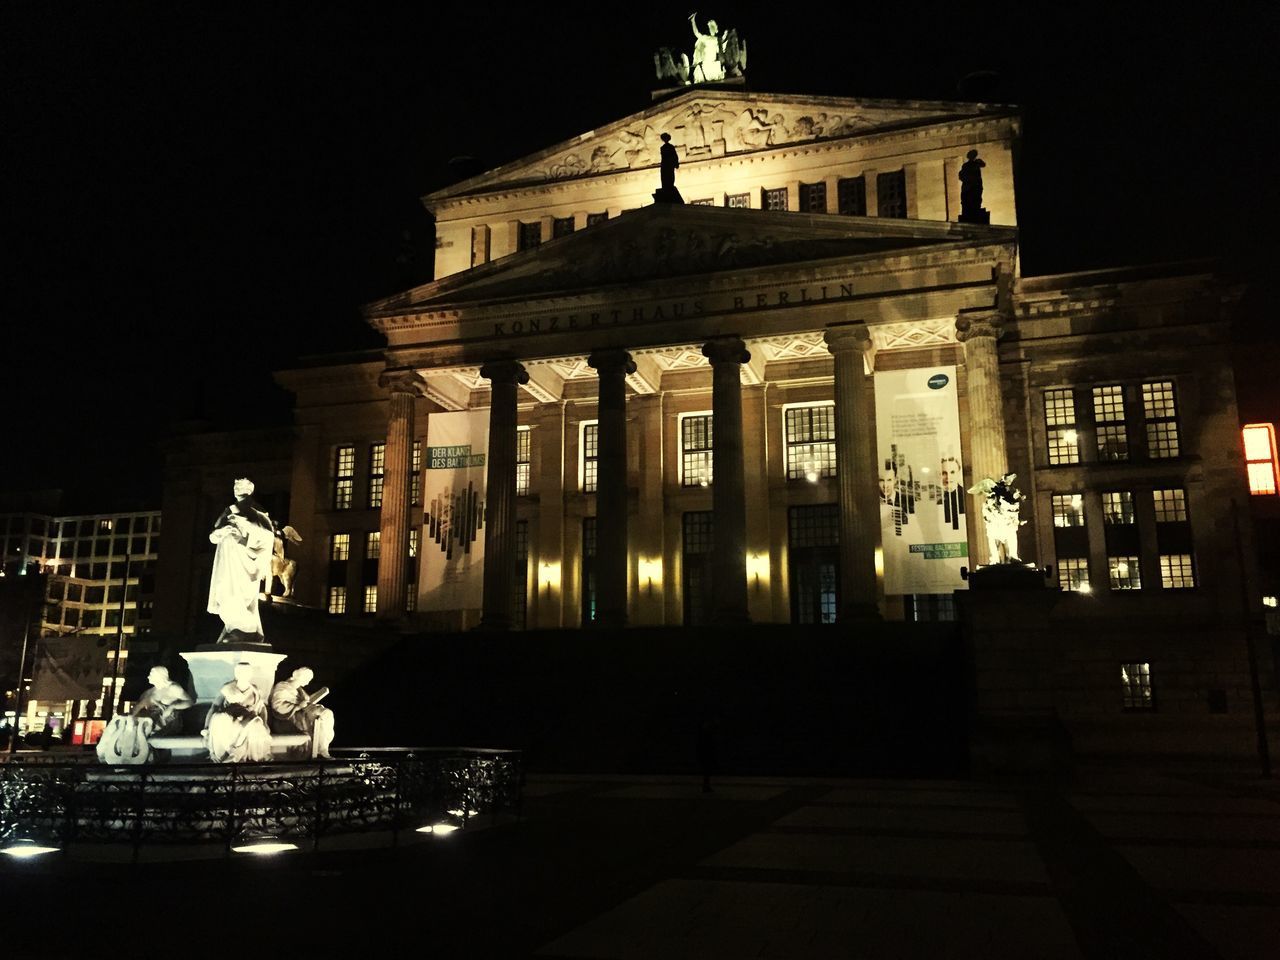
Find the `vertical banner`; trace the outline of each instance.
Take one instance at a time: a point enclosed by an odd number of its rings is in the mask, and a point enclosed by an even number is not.
[[[480,608],[482,604],[486,473],[489,410],[432,413],[428,420],[427,445],[422,486],[424,513],[420,544],[419,611],[449,611]]]
[[[879,494],[886,594],[946,594],[965,586],[959,570],[969,562],[955,366],[929,368],[876,372],[874,376],[879,470]]]

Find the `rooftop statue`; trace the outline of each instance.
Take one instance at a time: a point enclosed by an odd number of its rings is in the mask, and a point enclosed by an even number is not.
[[[958,178],[961,182],[961,210],[958,220],[962,222],[984,224],[989,223],[990,213],[982,208],[983,190],[983,176],[982,171],[986,163],[979,158],[977,149],[970,149],[966,156],[966,161],[961,167],[958,173]]]
[[[689,20],[696,40],[692,60],[691,83],[723,80],[725,75],[724,68],[720,60],[720,41],[717,22],[713,20],[707,20],[707,34],[699,31],[696,20],[697,12],[690,14]]]
[[[242,477],[232,486],[237,502],[224,509],[208,538],[216,545],[207,610],[221,618],[224,626],[217,642],[265,642],[258,605],[260,582],[270,575],[270,566],[275,540],[274,526],[268,514],[251,499],[255,484]]]
[[[659,80],[672,80],[685,85],[696,83],[721,81],[728,77],[742,77],[746,67],[747,51],[746,42],[739,37],[736,30],[731,28],[721,33],[716,20],[707,20],[707,33],[698,29],[695,12],[688,18],[696,40],[692,58],[670,47],[659,48],[654,55],[655,74]]]

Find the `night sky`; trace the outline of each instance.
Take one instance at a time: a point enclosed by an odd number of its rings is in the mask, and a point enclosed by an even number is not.
[[[68,511],[159,504],[159,441],[176,430],[287,422],[287,399],[272,387],[269,372],[308,354],[376,348],[379,340],[358,318],[360,304],[430,277],[431,225],[416,198],[451,181],[450,158],[469,154],[491,167],[645,108],[653,86],[651,51],[662,43],[691,47],[686,5],[462,4],[443,16],[436,3],[381,9],[368,4],[73,4],[7,3],[0,12],[6,246],[3,359],[5,489],[66,488]],[[953,100],[965,75],[994,71],[969,83],[975,97],[1023,105],[1025,125],[1018,187],[1024,274],[1160,260],[1250,254],[1275,245],[1269,228],[1280,210],[1274,154],[1264,147],[1273,134],[1280,30],[1276,5],[1200,5],[1193,17],[1164,4],[1146,15],[1076,4],[1011,6],[955,3],[844,5],[838,17],[801,4],[726,4],[699,9],[749,42],[748,84],[756,91]]]

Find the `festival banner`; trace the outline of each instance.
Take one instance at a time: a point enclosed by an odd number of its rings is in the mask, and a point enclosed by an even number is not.
[[[423,528],[420,535],[419,561],[422,567],[419,579],[419,611],[455,611],[482,607],[486,470],[489,415],[488,410],[432,413],[428,420],[427,446],[423,463]]]
[[[967,586],[960,576],[960,568],[969,564],[955,366],[944,366],[920,369],[883,371],[874,373],[879,474],[879,495],[886,594],[940,594]]]
[[[98,636],[45,637],[39,640],[31,698],[44,701],[95,700],[101,696],[103,678],[109,673],[106,654],[108,645],[114,645],[114,637],[107,645]]]

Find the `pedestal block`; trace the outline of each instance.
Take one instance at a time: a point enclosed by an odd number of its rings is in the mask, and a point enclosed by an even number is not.
[[[287,655],[274,652],[270,644],[217,644],[199,646],[196,650],[180,653],[190,669],[194,694],[198,705],[205,706],[216,699],[222,686],[234,679],[234,668],[237,663],[247,662],[253,667],[253,683],[267,698],[276,682],[276,670]]]

